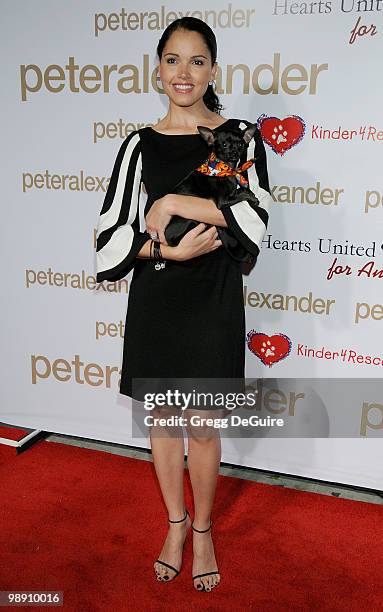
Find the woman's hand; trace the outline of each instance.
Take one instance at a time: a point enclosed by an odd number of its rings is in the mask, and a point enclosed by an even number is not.
[[[175,258],[179,261],[187,260],[200,255],[214,250],[218,248],[222,245],[222,241],[218,239],[217,227],[213,226],[205,231],[206,223],[199,223],[196,227],[188,231],[177,246],[173,247]]]
[[[169,223],[173,214],[172,209],[172,198],[170,193],[156,200],[155,200],[145,218],[147,231],[150,234],[154,233],[158,235],[158,239],[161,244],[168,245],[164,233],[165,229]]]

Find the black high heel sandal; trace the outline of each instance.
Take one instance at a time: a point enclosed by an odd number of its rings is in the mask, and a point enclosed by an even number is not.
[[[176,569],[176,568],[169,564],[157,558],[157,562],[174,571],[175,575],[170,580],[174,580],[180,572],[182,567],[182,564],[179,570]],[[187,509],[185,509],[185,515],[183,519],[177,520],[173,520],[167,519],[171,523],[180,523],[186,520],[188,515],[190,518],[190,515]],[[170,577],[166,576],[164,576],[160,581],[165,582],[169,581]]]
[[[192,577],[193,583],[195,579],[203,577],[209,575],[217,574],[220,575],[220,573],[217,568],[217,570],[216,571],[212,571],[196,575]],[[191,526],[193,530],[199,533],[204,533],[209,532],[212,526],[212,522],[210,519],[210,524],[208,528],[204,530],[199,530],[194,527],[193,524]],[[209,592],[211,590],[218,585],[213,585],[210,589],[206,589],[204,584],[201,580],[202,588],[196,590]]]

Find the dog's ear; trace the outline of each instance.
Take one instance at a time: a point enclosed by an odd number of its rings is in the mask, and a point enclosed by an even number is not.
[[[207,142],[208,146],[213,146],[215,139],[214,133],[210,128],[203,126],[197,126],[197,128],[200,134],[204,139]]]
[[[243,135],[243,140],[244,140],[247,145],[253,137],[255,132],[257,128],[257,125],[255,124],[251,124],[250,126],[244,129],[242,133]]]

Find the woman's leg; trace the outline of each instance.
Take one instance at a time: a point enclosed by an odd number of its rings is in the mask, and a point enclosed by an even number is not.
[[[150,436],[152,453],[154,465],[163,497],[168,513],[168,520],[178,520],[183,518],[185,514],[183,479],[184,475],[184,457],[185,451],[182,427],[168,427],[154,424],[150,429]],[[169,523],[168,533],[158,558],[178,569],[181,567],[183,546],[186,535],[192,521],[188,515],[185,521],[178,523]],[[171,580],[175,575],[174,571],[156,562],[154,566],[158,579]],[[180,411],[175,411],[170,407],[163,407],[151,411],[152,416],[163,418],[173,415],[179,415]]]
[[[219,429],[207,426],[191,425],[188,419],[187,427],[188,439],[188,455],[187,462],[193,491],[195,511],[193,525],[196,529],[204,530],[210,526],[210,517],[215,495],[216,485],[221,456],[221,442]],[[193,565],[192,576],[212,571],[218,568],[215,556],[211,533],[211,530],[204,533],[198,533],[193,530]],[[194,586],[199,590],[203,588],[201,582],[208,591],[220,582],[219,572],[194,580]],[[200,418],[216,418],[221,416],[218,410],[208,411],[187,409],[186,413],[188,418],[194,415]]]

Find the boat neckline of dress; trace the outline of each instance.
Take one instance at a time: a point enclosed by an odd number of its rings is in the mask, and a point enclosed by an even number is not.
[[[168,134],[160,132],[159,132],[152,127],[151,126],[147,126],[151,131],[162,136],[166,136],[170,137],[179,136],[183,137],[188,136],[200,136],[199,132],[195,133],[181,134]],[[231,117],[219,125],[214,128],[212,128],[212,131],[214,131],[231,121]]]

